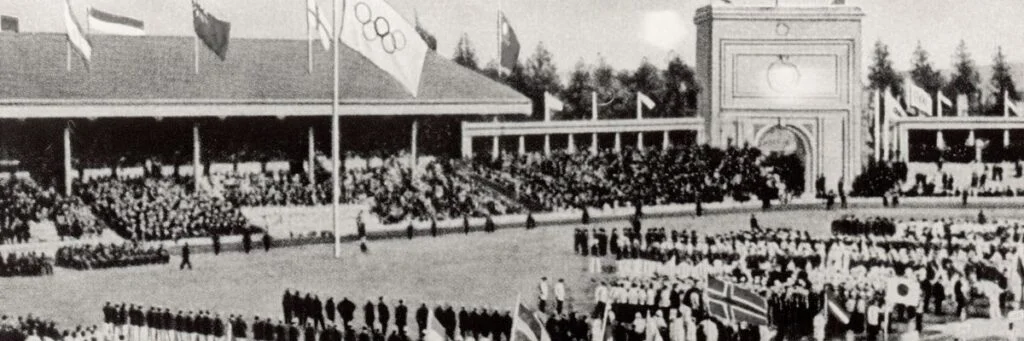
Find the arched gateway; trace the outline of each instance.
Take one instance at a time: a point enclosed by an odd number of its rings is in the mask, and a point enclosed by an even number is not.
[[[696,66],[704,90],[699,97],[698,109],[704,121],[706,143],[722,146],[732,143],[748,143],[769,149],[790,150],[805,157],[807,185],[819,174],[825,175],[827,189],[835,189],[841,176],[851,180],[860,167],[861,151],[861,21],[863,14],[859,8],[845,5],[809,4],[807,0],[779,0],[775,6],[773,1],[735,0],[730,4],[718,3],[698,9],[694,20],[697,27]]]

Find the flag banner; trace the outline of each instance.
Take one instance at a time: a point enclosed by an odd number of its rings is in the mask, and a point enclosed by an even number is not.
[[[501,44],[500,49],[500,66],[510,71],[514,68],[518,60],[520,49],[520,44],[514,30],[508,20],[503,13],[499,12],[499,32]]]
[[[0,15],[0,32],[8,32],[19,33],[19,19],[16,17],[4,15]]]
[[[848,312],[838,303],[830,295],[826,294],[826,302],[827,308],[830,314],[839,322],[844,325],[848,324],[850,320],[850,316]]]
[[[1004,117],[1011,117],[1011,111],[1013,116],[1020,116],[1020,103],[1011,99],[1008,92],[1004,91],[1003,95],[1004,105]]]
[[[933,112],[933,102],[929,93],[909,80],[907,80],[905,85],[908,102],[907,101],[908,108],[915,108],[920,113],[927,116],[931,116]]]
[[[888,120],[891,118],[904,117],[908,116],[906,112],[899,102],[892,94],[890,90],[886,90],[884,95],[885,97],[885,104],[884,102],[885,110],[885,116],[887,124],[891,121]]]
[[[945,107],[953,108],[953,102],[948,98],[939,90],[936,95],[938,102],[936,106],[936,112],[935,116],[943,116],[943,111]]]
[[[343,26],[339,35],[342,42],[361,54],[381,69],[389,74],[402,84],[414,97],[418,95],[419,86],[428,47],[411,24],[384,0],[350,0],[345,2]]]
[[[920,300],[921,295],[919,283],[913,279],[898,277],[889,279],[885,293],[885,301],[889,306],[900,304],[911,307],[916,307]]]
[[[552,111],[560,111],[564,110],[564,103],[552,94],[545,92],[544,95],[544,121],[551,121]]]
[[[222,60],[226,60],[226,55],[228,48],[230,29],[230,23],[218,19],[201,8],[197,2],[193,1],[194,29],[197,36],[212,51]]]
[[[713,277],[708,277],[707,294],[708,312],[713,316],[728,322],[745,322],[756,325],[768,325],[768,314],[767,303],[764,298],[749,290],[741,288]]]
[[[70,44],[87,63],[91,60],[92,48],[91,43],[87,40],[79,23],[72,12],[71,7],[70,0],[63,1],[64,9],[64,20],[67,33],[67,38]]]
[[[120,35],[140,36],[145,35],[144,22],[133,18],[113,14],[92,8],[89,10],[87,18],[90,31],[94,31],[102,33]]]
[[[637,92],[637,119],[641,119],[642,115],[643,109],[651,109],[655,107],[655,102],[650,97],[645,94],[641,92]]]
[[[958,117],[964,117],[968,116],[969,104],[967,95],[963,94],[959,94],[956,98],[956,109]]]
[[[424,334],[428,335],[432,333],[436,334],[435,338],[442,341],[447,339],[447,330],[443,326],[437,319],[434,312],[434,309],[429,309],[427,323],[424,329]]]
[[[552,341],[545,328],[542,320],[538,317],[538,313],[519,302],[514,319],[510,339],[518,341]]]
[[[320,42],[324,50],[329,50],[331,46],[334,34],[327,20],[317,4],[316,0],[307,0],[307,23],[310,31],[316,31],[319,36]]]

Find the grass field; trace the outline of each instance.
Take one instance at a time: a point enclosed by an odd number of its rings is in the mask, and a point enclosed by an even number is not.
[[[100,307],[106,301],[154,305],[180,310],[208,310],[225,314],[238,314],[281,317],[281,294],[287,288],[319,294],[321,299],[348,297],[360,306],[369,298],[384,295],[389,302],[402,298],[412,310],[422,302],[448,302],[454,305],[511,307],[518,293],[531,304],[535,303],[536,284],[541,276],[565,279],[571,295],[570,304],[580,309],[589,309],[593,276],[585,272],[585,260],[572,253],[572,226],[549,226],[530,231],[519,229],[501,230],[491,234],[450,235],[436,238],[379,241],[371,244],[369,254],[360,254],[357,244],[344,244],[341,259],[331,258],[331,245],[315,245],[255,252],[248,255],[232,251],[216,256],[206,253],[193,255],[194,271],[179,271],[176,256],[170,265],[80,272],[58,268],[52,277],[0,279],[0,313],[20,315],[31,314],[56,320],[63,327],[101,323]],[[762,226],[803,229],[819,235],[827,234],[829,221],[843,214],[876,215],[925,218],[944,217],[975,218],[978,210],[937,209],[890,210],[879,209],[844,210],[756,212]],[[697,230],[707,232],[748,228],[750,213],[737,213],[709,216],[648,219],[644,225]],[[985,210],[990,218],[1024,217],[1024,211],[1008,209]],[[598,224],[607,227],[625,227],[626,222]]]

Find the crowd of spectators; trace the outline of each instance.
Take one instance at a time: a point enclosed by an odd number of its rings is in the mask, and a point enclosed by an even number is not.
[[[34,252],[18,254],[12,252],[7,254],[6,258],[0,255],[0,277],[29,276],[36,276],[51,275],[53,271],[50,261],[45,254],[38,253]]]
[[[125,243],[121,245],[112,244],[106,245],[101,244],[91,245],[67,245],[59,248],[55,256],[55,265],[79,270],[83,270],[158,264],[167,264],[170,259],[170,255],[162,246],[145,248],[136,243]]]
[[[319,174],[317,184],[310,184],[305,174],[290,174],[286,172],[269,172],[267,173],[252,173],[246,174],[240,173],[216,174],[211,177],[211,182],[222,191],[224,198],[237,206],[306,206],[326,204],[330,203],[331,184],[329,178]]]
[[[68,198],[58,194],[52,188],[44,189],[31,179],[18,177],[0,178],[0,244],[26,243],[31,239],[30,222],[38,222],[43,219],[52,219],[57,227],[57,234],[61,237],[81,238],[85,235],[99,233],[99,228],[87,207],[74,198]]]
[[[110,228],[126,239],[137,241],[144,240],[165,240],[191,237],[208,236],[214,233],[221,235],[238,234],[249,227],[247,221],[237,206],[226,200],[203,191],[192,191],[183,183],[171,178],[96,178],[87,182],[75,184],[74,192],[87,204],[91,206],[96,216],[105,221]]]
[[[543,210],[561,210],[585,207],[601,207],[639,203],[644,205],[722,201],[727,195],[741,201],[749,200],[752,195],[763,194],[767,183],[757,160],[760,155],[760,150],[748,146],[719,149],[702,145],[667,149],[640,151],[628,148],[618,152],[604,151],[593,154],[586,152],[572,153],[556,152],[549,156],[534,154],[517,155],[505,154],[494,161],[485,156],[476,160],[476,168],[481,175],[504,186],[508,191],[515,193],[522,202],[529,203]]]
[[[56,323],[52,321],[46,320],[30,315],[13,317],[4,314],[0,318],[0,340],[9,341],[27,341],[33,336],[36,340],[46,338],[53,340],[78,340],[78,336],[92,335],[85,330],[67,331],[60,331],[55,327]],[[92,340],[90,337],[82,340]],[[69,337],[73,335],[74,339]]]

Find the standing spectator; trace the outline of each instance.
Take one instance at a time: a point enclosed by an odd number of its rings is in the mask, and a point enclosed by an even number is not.
[[[244,252],[247,254],[251,251],[252,247],[252,242],[251,231],[247,229],[243,232],[243,234],[242,243]]]
[[[181,251],[181,255],[182,259],[179,269],[180,270],[184,269],[186,265],[187,265],[190,270],[192,270],[192,265],[190,261],[190,248],[188,243],[185,243]]]
[[[564,280],[560,278],[554,286],[554,291],[556,302],[556,311],[558,314],[562,314],[564,306],[564,302],[566,297],[566,290]]]
[[[404,334],[407,323],[407,319],[408,309],[404,304],[403,300],[399,300],[398,304],[395,308],[395,324],[398,331]]]
[[[269,234],[269,230],[265,232],[262,238],[262,243],[265,250],[265,252],[270,252],[269,251],[271,247],[271,238]]]
[[[538,310],[541,312],[546,312],[546,303],[548,299],[549,293],[549,286],[546,277],[542,277],[539,286],[539,297]]]
[[[216,232],[214,232],[211,237],[212,239],[212,244],[213,250],[215,255],[219,255],[221,247],[219,234]]]

